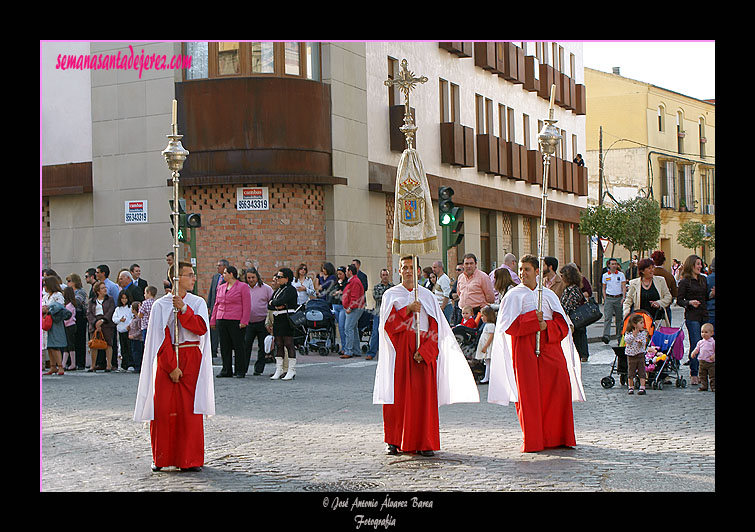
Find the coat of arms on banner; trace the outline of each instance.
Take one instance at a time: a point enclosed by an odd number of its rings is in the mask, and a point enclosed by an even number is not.
[[[425,201],[422,187],[418,181],[414,179],[411,175],[407,175],[406,179],[400,183],[399,190],[400,195],[399,200],[402,207],[402,222],[408,226],[413,226],[422,223],[424,219]]]

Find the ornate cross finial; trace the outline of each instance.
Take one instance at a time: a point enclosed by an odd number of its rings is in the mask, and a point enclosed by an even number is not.
[[[407,67],[407,59],[401,60],[401,68],[398,75],[395,79],[389,79],[384,81],[385,86],[390,87],[397,84],[399,90],[404,94],[405,105],[404,125],[400,129],[405,135],[408,149],[412,149],[412,140],[417,129],[412,118],[410,113],[409,96],[411,91],[415,88],[418,83],[425,83],[429,79],[425,76],[415,78],[413,72],[409,71]]]

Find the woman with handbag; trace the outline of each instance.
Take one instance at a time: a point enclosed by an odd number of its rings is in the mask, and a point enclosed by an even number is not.
[[[244,342],[245,335],[251,312],[251,291],[249,285],[244,281],[239,281],[237,268],[229,265],[224,269],[223,276],[225,283],[218,287],[215,301],[210,320],[210,327],[218,329],[222,362],[222,368],[217,378],[231,377],[244,378],[248,367]],[[232,352],[235,352],[235,373],[233,363]]]
[[[107,294],[107,285],[102,281],[96,281],[93,286],[94,297],[88,301],[87,318],[89,324],[90,340],[89,345],[91,352],[91,365],[88,372],[96,372],[98,352],[104,349],[106,362],[105,372],[112,371],[113,342],[116,327],[112,319],[116,307],[115,300]]]
[[[294,275],[291,269],[285,267],[280,269],[275,276],[278,286],[267,306],[273,313],[273,333],[276,351],[275,356],[276,370],[271,379],[292,380],[296,374],[296,354],[293,341],[294,329],[290,321],[290,314],[297,310],[297,291],[291,284],[294,279]],[[283,377],[283,369],[284,349],[288,354],[288,370]]]
[[[587,302],[584,296],[582,286],[582,275],[574,265],[570,264],[566,264],[560,269],[560,274],[565,286],[560,299],[561,304],[566,314],[571,315],[578,308]],[[576,348],[580,356],[581,362],[587,362],[589,356],[589,352],[587,338],[587,327],[573,327],[572,336]]]
[[[672,296],[664,277],[654,275],[655,266],[651,258],[643,258],[637,263],[638,277],[629,281],[626,295],[623,305],[623,318],[627,317],[632,311],[645,310],[655,320],[666,317],[664,310],[672,303]]]
[[[65,309],[65,303],[63,294],[60,288],[60,284],[54,276],[48,276],[43,279],[42,313],[43,319],[48,321],[50,327],[44,331],[44,346],[47,350],[50,361],[49,371],[44,375],[64,375],[64,369],[62,362],[62,351],[66,349],[67,343],[64,320],[70,318],[70,312]]]

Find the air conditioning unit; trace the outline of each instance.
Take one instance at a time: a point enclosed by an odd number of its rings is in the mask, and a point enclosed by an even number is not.
[[[665,208],[673,208],[674,206],[671,196],[662,196],[662,201],[661,206]]]

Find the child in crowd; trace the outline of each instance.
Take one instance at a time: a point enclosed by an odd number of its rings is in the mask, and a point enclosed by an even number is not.
[[[141,331],[141,321],[139,317],[140,302],[134,301],[131,305],[132,319],[128,327],[128,336],[130,344],[133,366],[133,368],[129,368],[129,370],[133,369],[134,372],[139,373],[141,368],[141,364],[142,360],[144,343]]]
[[[468,327],[472,329],[477,329],[477,324],[474,318],[473,314],[473,310],[471,306],[466,306],[462,308],[462,322],[459,324],[462,326]]]
[[[484,360],[485,368],[485,375],[479,384],[486,384],[489,382],[490,370],[490,361],[492,349],[491,349],[495,331],[497,313],[491,306],[487,306],[481,310],[481,319],[485,324],[483,328],[482,333],[478,342],[475,357],[478,360]]]
[[[146,336],[149,317],[153,303],[157,294],[157,288],[153,286],[148,286],[145,290],[145,299],[140,306],[139,309],[138,317],[141,323],[142,341],[146,341]]]
[[[628,394],[633,396],[634,392],[634,387],[633,387],[635,375],[639,376],[640,387],[637,395],[646,395],[645,384],[646,375],[645,362],[645,354],[647,350],[648,334],[645,328],[644,319],[641,314],[635,313],[630,316],[624,338],[628,370],[627,374]]]
[[[116,324],[117,334],[121,356],[121,364],[120,371],[125,371],[133,366],[131,359],[130,343],[128,337],[129,325],[133,318],[131,307],[131,298],[125,290],[120,292],[118,299],[118,305],[114,312],[112,320]]]
[[[704,323],[701,328],[701,334],[702,338],[690,354],[690,358],[698,358],[700,363],[699,370],[699,382],[700,386],[697,391],[707,391],[708,386],[713,393],[715,390],[715,348],[714,329],[713,325],[709,323]]]

